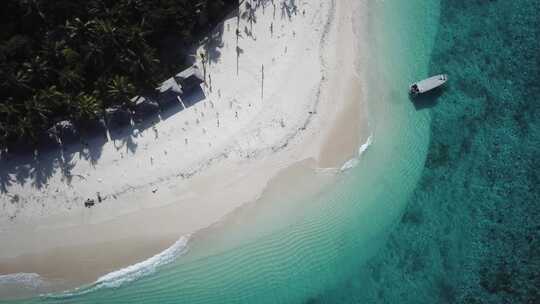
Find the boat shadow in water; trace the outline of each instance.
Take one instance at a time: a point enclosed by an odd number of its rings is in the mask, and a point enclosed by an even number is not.
[[[447,86],[444,86],[437,88],[422,94],[415,95],[409,94],[409,98],[412,103],[417,111],[422,110],[427,108],[431,108],[437,105],[439,99],[444,93],[447,89]]]

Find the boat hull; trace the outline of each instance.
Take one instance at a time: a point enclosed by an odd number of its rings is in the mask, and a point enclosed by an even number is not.
[[[409,88],[409,92],[412,94],[421,94],[432,90],[443,85],[447,82],[448,78],[446,74],[441,74],[439,75],[433,76],[415,83],[411,84]]]

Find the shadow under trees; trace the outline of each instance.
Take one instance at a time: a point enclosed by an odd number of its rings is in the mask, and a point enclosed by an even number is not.
[[[188,1],[161,0],[157,1],[108,1],[102,0],[80,1],[22,1],[8,0],[0,14],[0,24],[3,29],[0,35],[0,193],[6,193],[12,185],[29,183],[40,190],[56,172],[60,171],[64,180],[69,183],[73,177],[71,172],[77,157],[94,165],[98,163],[105,144],[112,140],[116,148],[134,153],[137,148],[136,133],[154,127],[156,123],[184,109],[181,99],[189,106],[205,98],[201,88],[186,93],[180,98],[168,103],[159,102],[159,109],[151,113],[138,113],[132,96],[146,96],[157,101],[160,95],[155,89],[160,83],[194,62],[193,46],[204,42],[209,61],[217,62],[222,45],[223,25],[218,25],[227,14],[238,14],[238,1],[228,0],[212,1],[208,0]],[[126,122],[116,125],[111,119],[111,110],[127,113]]]

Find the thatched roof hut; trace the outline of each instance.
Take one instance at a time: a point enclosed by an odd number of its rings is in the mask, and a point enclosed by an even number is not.
[[[155,114],[159,112],[159,104],[155,101],[147,97],[144,97],[138,96],[132,99],[135,105],[134,108],[135,119],[140,120]]]
[[[202,73],[197,66],[192,66],[174,76],[174,78],[178,84],[184,91],[188,91],[195,87],[195,86],[199,85],[205,81]]]
[[[182,86],[173,78],[168,78],[170,79],[165,80],[158,89],[159,93],[161,94],[165,93],[170,92],[181,95],[183,92]]]
[[[174,104],[178,104],[180,102],[179,98],[183,93],[182,87],[176,82],[174,78],[170,78],[163,82],[162,85],[158,88],[159,94],[157,100],[161,107],[165,108],[170,105]]]

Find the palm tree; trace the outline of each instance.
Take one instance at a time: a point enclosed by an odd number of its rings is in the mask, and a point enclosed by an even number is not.
[[[12,123],[17,120],[12,118],[18,117],[18,110],[12,104],[11,100],[8,99],[0,102],[0,146],[7,144],[7,139],[11,137],[16,134],[15,125]]]
[[[84,77],[81,74],[79,70],[72,69],[66,68],[66,69],[59,71],[58,70],[59,77],[59,81],[62,87],[67,90],[71,91],[75,91],[80,90],[83,86]]]
[[[46,103],[43,102],[37,94],[28,99],[23,102],[23,119],[19,121],[19,128],[18,135],[22,138],[28,138],[34,143],[36,143],[38,139],[38,134],[46,129],[49,125],[49,115],[52,112],[47,107]]]
[[[118,30],[116,26],[114,26],[110,20],[97,20],[96,23],[96,29],[97,33],[100,37],[104,39],[105,42],[108,47],[120,47],[120,45],[117,40],[117,30]]]
[[[48,116],[51,112],[46,103],[42,101],[39,95],[34,95],[29,99],[24,102],[25,108],[28,113],[32,113],[30,115],[36,127],[41,127],[48,123]]]
[[[16,91],[23,92],[32,90],[30,82],[31,82],[31,77],[32,77],[28,71],[24,69],[18,71],[13,75],[8,76],[9,80],[12,84],[12,88]]]
[[[81,21],[78,17],[71,21],[69,20],[66,21],[65,28],[68,33],[68,37],[72,40],[77,42],[78,45],[85,41],[92,40],[97,34],[96,25],[96,21],[92,20],[85,22]]]
[[[108,84],[108,88],[107,92],[110,98],[119,103],[131,109],[132,105],[131,99],[135,96],[136,92],[134,86],[126,76],[115,75]]]
[[[41,9],[39,3],[40,5],[40,1],[36,0],[22,0],[18,3],[22,6],[20,7],[26,10],[25,15],[26,16],[33,16],[35,22],[38,18],[40,22],[46,21],[46,19],[45,15]]]
[[[28,83],[34,87],[37,87],[43,84],[48,82],[49,77],[52,70],[47,60],[42,57],[38,55],[32,58],[28,61],[23,63],[23,70],[26,76]]]
[[[206,64],[208,61],[208,56],[203,52],[202,52],[199,54],[201,62],[203,66],[203,76],[205,83],[206,81]]]
[[[46,104],[48,109],[52,112],[57,113],[67,112],[69,108],[70,104],[68,95],[60,90],[54,85],[38,91],[38,97],[42,104]]]
[[[99,70],[104,66],[104,62],[103,58],[105,54],[104,53],[103,49],[101,46],[94,42],[91,41],[82,47],[84,55],[84,61],[85,65],[89,65],[90,66],[94,69]]]
[[[73,98],[74,114],[74,120],[78,122],[84,121],[82,122],[90,121],[96,119],[99,112],[101,108],[101,104],[95,96],[84,93],[80,93]]]
[[[64,65],[64,53],[63,51],[67,46],[66,40],[62,39],[55,40],[53,31],[45,33],[44,41],[42,45],[42,49],[39,52],[40,56],[47,60],[51,65],[52,67],[56,67],[60,65]]]

